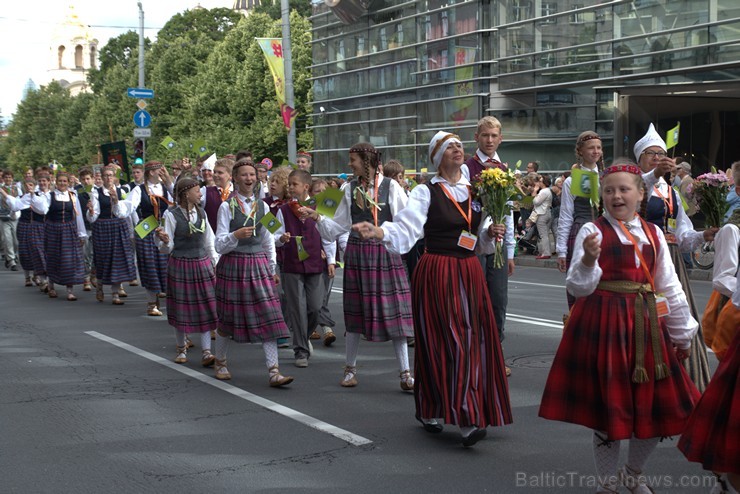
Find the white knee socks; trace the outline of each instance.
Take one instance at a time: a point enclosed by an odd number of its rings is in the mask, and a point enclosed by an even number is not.
[[[278,366],[278,353],[277,340],[272,340],[268,341],[264,341],[262,344],[265,357],[266,365],[269,369]]]
[[[186,334],[183,332],[179,331],[176,329],[174,329],[176,344],[178,348],[184,348],[186,343]]]
[[[229,343],[229,336],[222,336],[217,330],[216,338],[215,351],[216,349],[215,355],[218,360],[226,360],[228,347]]]
[[[406,336],[401,338],[393,339],[394,347],[399,364],[401,373],[402,371],[409,370],[408,345]]]
[[[201,350],[203,351],[212,349],[211,348],[211,338],[210,331],[206,331],[202,333],[200,333],[201,345]]]
[[[639,439],[632,437],[629,441],[629,448],[627,466],[635,472],[642,472],[645,464],[648,458],[656,448],[660,438]]]
[[[617,482],[617,466],[619,458],[620,446],[620,441],[608,441],[606,433],[602,432],[593,431],[593,451],[596,470],[600,485],[608,488],[612,488],[616,490]]]
[[[345,337],[346,351],[346,365],[351,367],[355,367],[357,358],[358,350],[361,334],[359,333],[353,333],[347,332]]]

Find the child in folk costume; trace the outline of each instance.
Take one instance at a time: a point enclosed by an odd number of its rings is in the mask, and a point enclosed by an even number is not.
[[[740,327],[740,312],[730,300],[738,291],[737,278],[740,267],[740,209],[736,209],[725,224],[715,236],[714,245],[715,253],[713,271],[713,291],[706,307],[702,321],[705,342],[712,350],[720,361],[727,355],[727,351],[736,333]]]
[[[201,200],[200,205],[205,211],[208,222],[214,232],[216,232],[218,211],[222,203],[227,201],[233,191],[231,180],[232,168],[234,164],[233,160],[226,158],[220,158],[212,165],[209,163],[204,163],[203,168],[204,170],[212,167],[212,173],[214,184],[213,186],[205,186],[200,189],[201,195]]]
[[[679,360],[687,358],[698,323],[691,315],[687,301],[670,260],[670,255],[662,231],[644,220],[636,212],[645,195],[639,168],[627,160],[618,161],[604,171],[600,192],[606,213],[594,222],[583,225],[576,239],[572,261],[566,280],[566,288],[577,297],[548,377],[539,412],[541,417],[582,425],[593,429],[593,450],[600,484],[597,492],[617,492],[620,480],[633,493],[651,493],[642,473],[645,463],[661,437],[681,434],[699,394]],[[617,471],[621,440],[629,440],[628,462]]]
[[[136,279],[133,249],[131,242],[131,225],[123,204],[123,194],[121,188],[114,185],[115,169],[107,165],[101,172],[104,187],[94,187],[91,192],[86,215],[92,226],[93,257],[97,281],[96,288],[96,299],[100,302],[104,301],[103,285],[111,285],[112,305],[124,305],[121,296],[126,296],[121,283]]]
[[[694,319],[699,320],[698,310],[693,295],[689,278],[680,252],[691,252],[703,242],[712,240],[718,228],[708,228],[702,232],[695,231],[693,225],[683,209],[681,200],[677,192],[670,187],[664,178],[665,173],[676,170],[675,160],[667,156],[667,145],[651,123],[648,131],[635,145],[633,151],[643,174],[647,192],[647,202],[644,212],[640,211],[645,220],[654,224],[663,232],[668,243],[670,258],[687,299]],[[703,391],[711,376],[701,324],[692,342],[690,358],[683,362],[698,390]]]
[[[444,426],[435,419],[442,417],[445,423],[459,425],[463,445],[468,448],[486,436],[486,427],[511,423],[512,417],[502,349],[490,298],[485,288],[485,276],[475,253],[485,255],[493,252],[496,238],[505,234],[505,225],[494,225],[481,211],[480,203],[472,199],[470,182],[461,170],[464,160],[463,146],[458,136],[440,130],[429,144],[429,159],[437,167],[437,174],[430,182],[418,186],[411,192],[408,205],[393,220],[378,227],[366,222],[352,226],[364,238],[380,239],[389,250],[400,253],[410,250],[422,235],[426,238],[425,251],[413,273],[413,304],[416,341],[415,374],[417,378],[415,385],[416,417],[428,433],[440,433]]]
[[[392,254],[378,241],[362,241],[357,232],[351,232],[345,254],[343,297],[346,334],[346,364],[343,378],[340,383],[343,387],[354,387],[358,384],[356,363],[359,343],[362,334],[370,341],[385,341],[392,340],[400,368],[400,385],[402,390],[414,390],[414,381],[410,371],[407,338],[413,336],[413,325],[409,284],[403,262],[399,254]],[[342,234],[351,231],[353,224],[368,221],[378,226],[391,219],[406,206],[407,196],[397,182],[380,174],[380,153],[370,143],[358,143],[349,150],[350,166],[356,178],[344,189],[344,194],[333,220],[322,216],[310,208],[302,208],[300,212],[316,221],[323,239],[334,241]]]
[[[30,223],[27,240],[29,253],[33,266],[34,276],[41,292],[48,293],[47,265],[45,246],[45,223],[46,219],[45,214],[40,206],[39,197],[42,195],[49,194],[51,183],[51,176],[46,172],[39,172],[37,179],[38,185],[35,191],[28,193],[31,215]]]
[[[287,385],[293,381],[293,377],[281,375],[279,371],[277,339],[288,336],[288,329],[284,321],[274,285],[280,281],[275,272],[276,266],[275,249],[273,236],[260,222],[268,208],[264,201],[258,198],[255,186],[258,182],[256,168],[246,159],[237,161],[232,171],[236,190],[230,199],[219,208],[215,247],[221,257],[217,266],[217,277],[216,290],[218,315],[220,324],[216,340],[216,379],[227,380],[232,377],[227,368],[227,351],[230,337],[240,343],[261,341],[269,374],[268,384],[273,387]]]
[[[198,181],[188,177],[178,180],[175,193],[177,206],[169,209],[163,214],[164,226],[156,230],[160,245],[160,251],[169,254],[167,273],[167,305],[168,323],[175,328],[176,352],[174,363],[187,363],[187,351],[186,334],[199,333],[201,337],[202,358],[200,363],[206,367],[213,365],[215,358],[211,351],[211,331],[217,327],[218,323],[215,288],[216,281],[214,269],[217,257],[214,247],[214,234],[206,218],[205,211],[200,207],[201,193]]]
[[[61,172],[56,178],[56,190],[49,193],[36,196],[32,199],[32,206],[37,207],[39,212],[46,215],[44,239],[45,239],[46,267],[49,284],[48,294],[50,298],[56,298],[57,294],[54,288],[54,284],[66,285],[68,302],[78,300],[73,292],[74,284],[84,284],[84,256],[82,248],[87,235],[82,216],[83,212],[76,194],[70,188],[69,175]]]
[[[164,213],[172,203],[172,197],[170,191],[172,181],[167,171],[160,162],[146,162],[145,167],[145,183],[135,187],[127,197],[125,202],[126,214],[130,215],[135,212],[141,223],[151,216],[160,221]],[[158,298],[166,297],[168,255],[160,252],[157,246],[155,237],[149,234],[142,238],[137,234],[134,235],[140,280],[148,295],[147,316],[161,316]]]
[[[283,251],[281,278],[287,305],[287,321],[292,333],[296,367],[307,367],[312,348],[309,342],[309,337],[318,325],[320,312],[325,293],[323,281],[324,261],[322,256],[325,252],[333,272],[334,266],[335,242],[322,240],[313,219],[302,217],[299,211],[301,203],[308,200],[311,183],[311,174],[304,170],[294,170],[289,176],[289,190],[293,200],[280,207],[277,214],[277,219],[281,225],[274,233],[276,247],[282,247]]]
[[[729,302],[731,307],[725,307],[719,317],[718,325],[724,317],[734,317],[735,322],[731,332],[731,340],[718,367],[689,420],[677,446],[688,460],[702,463],[703,468],[721,475],[716,487],[710,492],[714,494],[738,494],[740,490],[740,323],[740,270],[735,277],[735,289]]]

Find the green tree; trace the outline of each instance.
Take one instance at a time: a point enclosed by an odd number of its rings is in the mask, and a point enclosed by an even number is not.
[[[95,93],[99,92],[104,85],[107,72],[114,67],[122,67],[126,69],[138,68],[139,37],[137,33],[133,31],[129,31],[109,40],[99,53],[99,68],[90,70],[88,75],[88,79]],[[145,37],[145,51],[150,50],[151,44],[149,39]]]
[[[258,6],[254,9],[254,13],[262,13],[266,14],[275,20],[281,20],[281,3],[277,1],[275,2],[267,2]],[[304,18],[309,18],[312,14],[312,8],[311,3],[304,0],[289,0],[289,8],[291,12],[295,11]]]

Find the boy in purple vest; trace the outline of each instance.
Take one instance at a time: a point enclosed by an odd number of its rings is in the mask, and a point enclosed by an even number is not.
[[[333,271],[335,261],[334,243],[323,242],[312,218],[298,218],[297,209],[308,199],[312,180],[310,173],[304,170],[295,170],[290,173],[288,181],[288,189],[292,201],[281,206],[277,213],[277,219],[282,225],[275,233],[276,247],[283,247],[282,283],[286,299],[286,321],[292,333],[294,347],[295,363],[296,367],[307,367],[311,351],[309,336],[317,327],[324,296],[322,247],[326,253],[329,266]]]

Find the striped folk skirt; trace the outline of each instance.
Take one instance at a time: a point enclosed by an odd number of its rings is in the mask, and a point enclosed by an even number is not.
[[[414,292],[413,301],[415,338],[415,398],[417,418],[443,418],[445,423],[480,427],[505,425],[513,422],[503,355],[483,272],[479,260],[474,256],[464,259],[425,253],[414,270],[413,279]]]
[[[68,222],[61,223],[47,221],[45,225],[45,239],[46,267],[48,278],[51,283],[62,285],[68,285],[83,284],[85,275],[84,256],[75,222]]]
[[[169,255],[161,253],[156,245],[154,233],[151,233],[142,239],[138,235],[134,235],[139,275],[141,284],[146,290],[156,292],[165,292],[167,285],[167,266]]]
[[[34,270],[30,236],[31,234],[31,222],[19,220],[17,226],[16,232],[18,243],[18,258],[22,269],[29,272]]]
[[[215,288],[216,284],[215,272],[210,258],[193,259],[189,258],[177,258],[170,256],[168,261],[167,296],[167,307],[168,323],[180,332],[191,333],[200,333],[216,329],[218,325],[217,309]]]
[[[691,287],[690,280],[681,254],[677,245],[669,242],[669,250],[677,275],[687,299],[690,309],[692,317],[699,322],[699,328],[691,343],[690,355],[688,359],[684,360],[683,364],[697,388],[702,392],[706,389],[711,376],[711,372],[708,361],[707,348],[704,338],[701,322],[702,320],[698,312]]]
[[[92,225],[93,256],[97,281],[105,285],[118,284],[136,279],[136,271],[131,240],[131,227],[129,218],[116,218],[106,219],[98,218]]]
[[[712,379],[690,418],[678,446],[688,460],[702,463],[704,470],[740,474],[740,331],[736,331],[734,338],[728,350],[726,359],[722,360]]]
[[[289,332],[283,316],[272,274],[270,272],[268,260],[264,252],[251,254],[247,253],[232,252],[221,256],[216,269],[216,295],[219,324],[222,332],[232,336],[235,341],[240,343],[269,341],[290,336]]]
[[[45,275],[47,271],[47,263],[45,249],[45,223],[32,221],[29,225],[27,241],[27,246],[31,264],[35,275]]]
[[[670,376],[659,380],[655,379],[655,363],[648,314],[644,314],[644,361],[649,381],[635,384],[632,380],[636,356],[635,326],[635,294],[622,294],[598,289],[587,297],[579,298],[573,308],[548,376],[539,411],[541,417],[580,425],[606,433],[609,440],[630,439],[633,435],[641,439],[677,435],[681,434],[700,394],[677,359],[668,331],[663,323],[660,324],[659,342],[663,357],[670,371]]]
[[[346,332],[361,333],[370,341],[386,341],[396,338],[413,336],[413,322],[411,310],[411,298],[408,278],[401,256],[389,253],[381,243],[373,241],[361,241],[350,236],[346,247],[343,288],[344,315]]]

